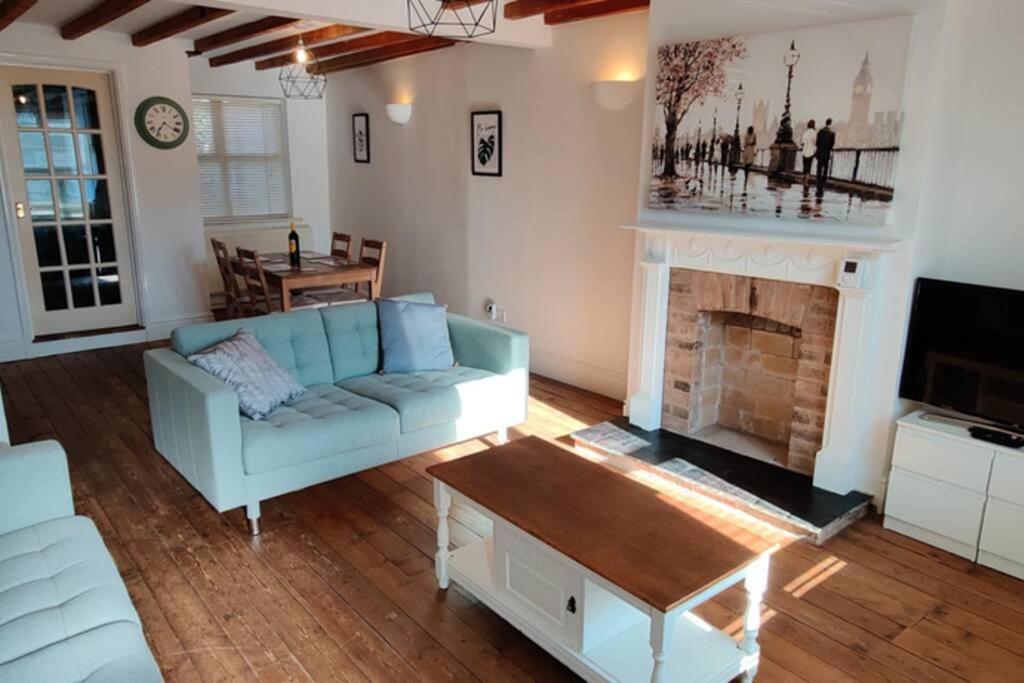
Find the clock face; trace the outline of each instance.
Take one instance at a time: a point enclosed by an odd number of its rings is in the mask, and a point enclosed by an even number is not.
[[[136,127],[141,137],[152,146],[163,149],[171,149],[181,144],[187,136],[189,127],[187,117],[183,109],[172,100],[162,97],[152,97],[140,104],[136,112]]]
[[[856,85],[854,89],[855,94],[861,94],[863,91],[863,87],[859,85]]]

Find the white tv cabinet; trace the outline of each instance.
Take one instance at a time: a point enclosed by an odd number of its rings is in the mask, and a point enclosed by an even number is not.
[[[970,438],[966,424],[945,419],[931,411],[918,411],[899,420],[886,501],[884,527],[1017,577],[1024,578],[1024,451],[1007,448]]]

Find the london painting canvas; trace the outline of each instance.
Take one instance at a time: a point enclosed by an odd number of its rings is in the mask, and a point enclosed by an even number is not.
[[[913,17],[896,18],[661,46],[659,50],[649,203],[651,209],[749,215],[864,225],[884,225],[892,201],[903,121],[902,103]]]

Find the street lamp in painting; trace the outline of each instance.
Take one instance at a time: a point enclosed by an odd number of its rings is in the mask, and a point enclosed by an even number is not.
[[[801,57],[795,46],[795,41],[791,41],[790,47],[783,56],[783,63],[787,70],[787,85],[785,106],[775,141],[771,147],[770,170],[772,175],[779,175],[785,171],[793,170],[798,147],[794,141],[791,112],[791,93],[794,70]]]

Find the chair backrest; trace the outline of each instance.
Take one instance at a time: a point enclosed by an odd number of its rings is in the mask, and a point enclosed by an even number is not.
[[[382,282],[388,242],[370,239],[363,239],[360,248],[360,263],[377,266],[377,277],[376,282],[378,285]]]
[[[241,315],[241,294],[237,279],[232,267],[230,253],[226,243],[213,237],[211,242],[224,288],[224,294],[227,314],[230,319]]]
[[[351,254],[352,236],[341,232],[333,232],[332,236],[331,255],[340,258],[347,260],[351,260]]]
[[[273,313],[273,306],[270,289],[267,283],[266,276],[258,252],[237,246],[237,252],[240,266],[248,293],[250,313],[254,315]]]

